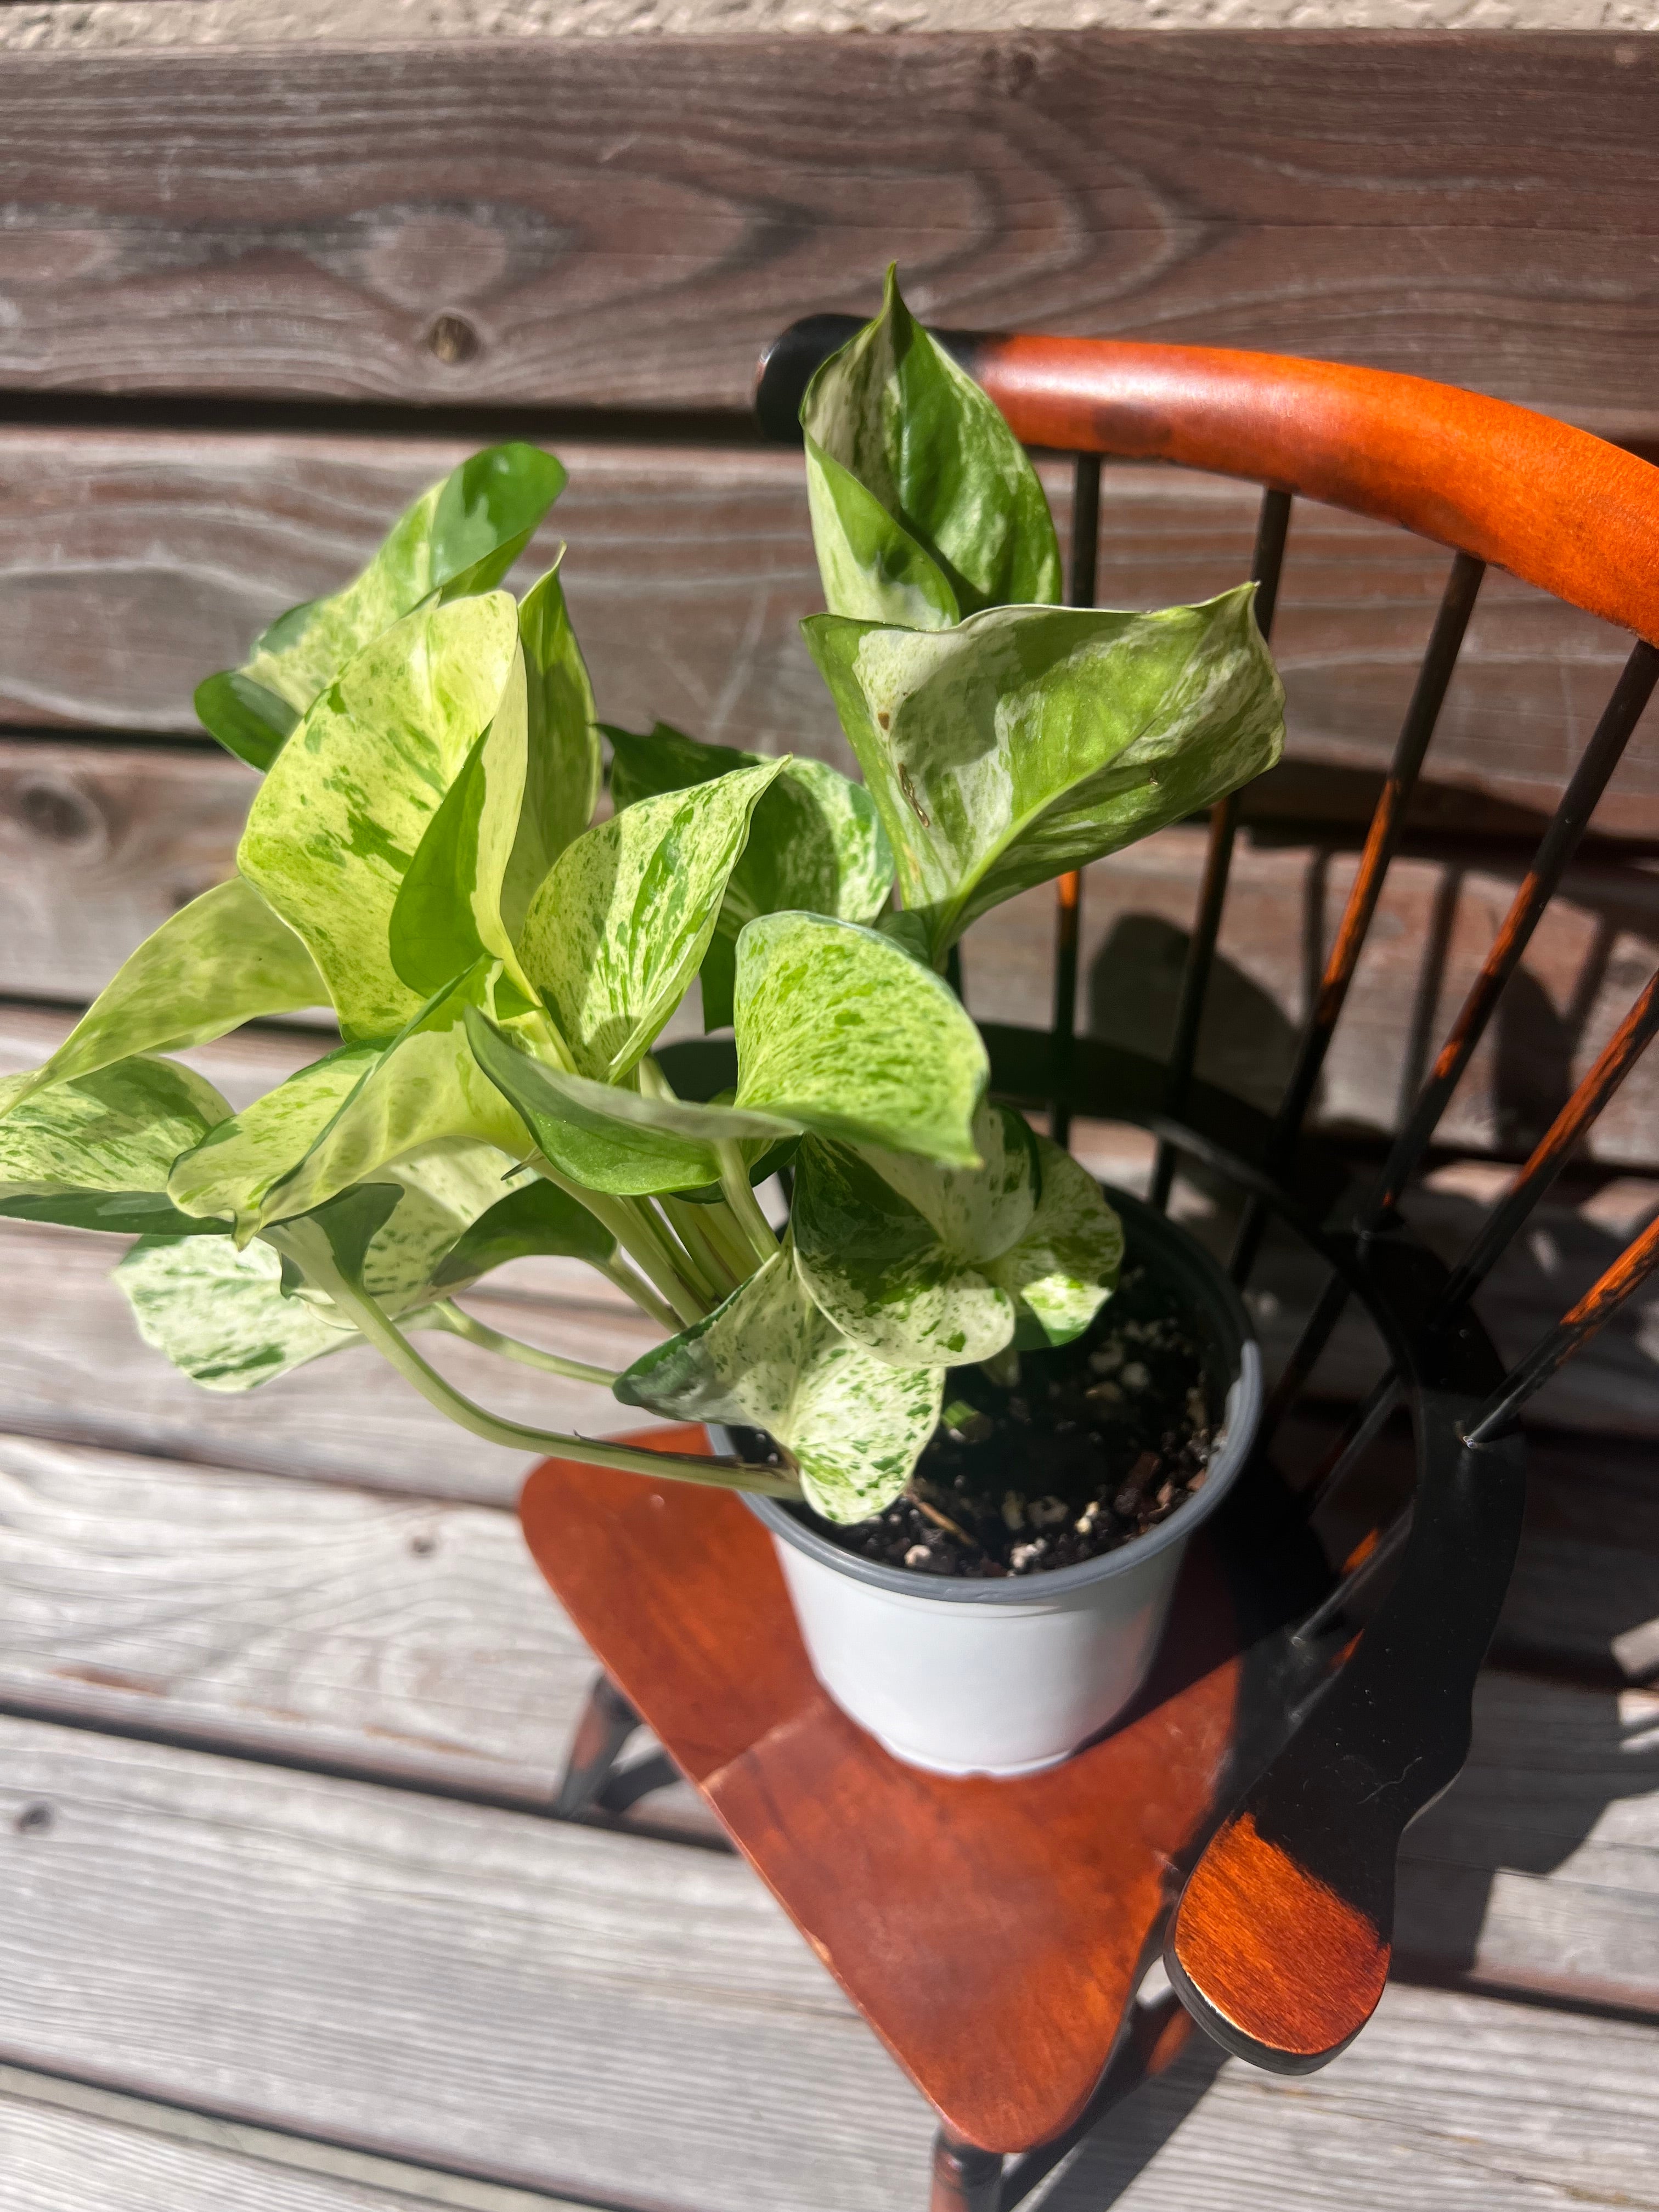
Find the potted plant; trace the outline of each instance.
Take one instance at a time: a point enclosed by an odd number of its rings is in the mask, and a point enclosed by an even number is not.
[[[678,733],[610,731],[611,811],[601,819],[602,729],[554,566],[519,602],[500,586],[565,481],[556,460],[520,444],[481,453],[406,513],[367,570],[337,596],[293,610],[197,696],[205,726],[261,774],[232,878],[183,908],[141,945],[49,1061],[0,1088],[0,1212],[133,1235],[118,1273],[144,1337],[206,1388],[242,1391],[365,1339],[460,1426],[494,1443],[744,1491],[772,1528],[812,1657],[831,1692],[903,1758],[951,1771],[1018,1771],[1064,1756],[1117,1712],[1145,1674],[1182,1547],[1246,1453],[1260,1391],[1255,1345],[1225,1279],[1177,1228],[1095,1183],[1071,1157],[988,1096],[987,1052],[945,974],[962,933],[997,902],[1211,804],[1278,758],[1283,697],[1243,586],[1205,605],[1146,614],[1061,608],[1056,538],[1038,477],[993,405],[909,317],[890,276],[883,312],[816,376],[802,407],[811,510],[828,610],[804,625],[865,781],[805,758],[757,758]],[[602,1271],[662,1328],[664,1341],[619,1376],[501,1338],[459,1301],[489,1270],[524,1254],[571,1255]],[[504,1421],[457,1392],[416,1346],[435,1329],[536,1367],[610,1383],[621,1403],[714,1424],[716,1457],[685,1458]],[[173,1053],[260,1018],[331,1006],[342,1043],[238,1115]],[[735,1087],[709,1100],[678,1097],[651,1048],[695,979],[708,1026],[735,1030]],[[788,1218],[769,1218],[755,1188],[783,1172]]]

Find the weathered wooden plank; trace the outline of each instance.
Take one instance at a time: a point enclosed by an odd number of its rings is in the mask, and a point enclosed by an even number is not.
[[[0,723],[191,734],[191,693],[202,674],[239,659],[251,635],[285,606],[335,587],[366,558],[398,509],[468,450],[459,439],[32,429],[0,430]],[[554,439],[572,474],[549,529],[569,539],[565,579],[605,717],[629,726],[659,718],[731,743],[847,759],[826,696],[796,632],[821,603],[799,455],[730,448]],[[1292,531],[1274,641],[1289,691],[1291,766],[1249,794],[1253,815],[1362,818],[1392,744],[1446,570],[1444,552],[1358,518],[1304,507]],[[1487,580],[1436,742],[1416,818],[1436,830],[1527,832],[1528,812],[1552,805],[1611,685],[1626,647],[1613,630],[1499,574]],[[1099,592],[1103,605],[1147,606],[1200,599],[1236,583],[1248,564],[1256,495],[1251,488],[1167,470],[1127,465],[1107,472],[1103,506]],[[1640,732],[1597,821],[1607,831],[1659,837],[1659,750]],[[1042,471],[1063,532],[1069,525],[1069,470],[1046,463]]]
[[[1623,424],[1651,424],[1653,310],[1644,268],[1654,210],[1653,58],[1638,40],[1551,36],[1238,35],[1216,30],[1200,40],[1114,33],[898,39],[453,44],[330,52],[11,55],[5,73],[9,305],[0,372],[14,387],[741,408],[757,346],[797,313],[872,302],[880,267],[896,255],[921,308],[946,322],[1144,334],[1322,353],[1440,375]]]
[[[1374,2021],[1348,2051],[1316,2076],[1276,2078],[1228,2061],[1197,2038],[1167,2074],[1139,2092],[1087,2144],[1044,2203],[1048,2212],[1186,2212],[1208,2205],[1235,2212],[1328,2212],[1361,2204],[1370,2212],[1570,2212],[1643,2203],[1659,2140],[1647,2087],[1659,2039],[1652,2028],[1392,1985]]]
[[[927,2122],[914,2096],[740,1864],[650,1843],[33,1725],[3,1722],[6,1873],[0,1948],[8,1968],[0,2029],[7,2057],[406,2157],[613,2202],[883,2211],[918,2202]],[[1227,2065],[1204,2047],[1091,2144],[1050,2202],[1259,2208],[1515,2203],[1555,2207],[1632,2201],[1658,2142],[1648,2088],[1659,2037],[1652,2028],[1397,1987],[1354,2049],[1315,2081],[1286,2083]]]
[[[431,2212],[439,2205],[457,2212],[580,2212],[570,2202],[421,2169],[73,2083],[0,2066],[0,2212]]]
[[[880,2212],[921,2197],[929,2131],[927,2112],[769,1897],[737,1860],[630,1837],[31,1723],[1,1722],[0,1848],[6,1875],[0,1909],[0,2051],[8,2058],[412,2160],[452,2164],[489,2179],[605,2201],[774,2212]]]
[[[532,1567],[508,1514],[0,1437],[0,1701],[26,1711],[546,1808],[594,1668],[591,1656]],[[1483,1678],[1469,1765],[1451,1793],[1408,1836],[1399,1941],[1414,1969],[1659,2009],[1659,1693],[1635,1686],[1652,1668],[1659,1628],[1659,1528],[1626,1511],[1627,1485],[1610,1480],[1594,1445],[1547,1445],[1534,1467],[1534,1506],[1499,1645],[1526,1650],[1534,1671]],[[684,1790],[647,1799],[638,1810],[654,1826],[708,1832]],[[1605,1680],[1576,1686],[1540,1679],[1539,1669],[1564,1662]],[[1558,1530],[1569,1514],[1580,1523],[1574,1551],[1564,1556]]]

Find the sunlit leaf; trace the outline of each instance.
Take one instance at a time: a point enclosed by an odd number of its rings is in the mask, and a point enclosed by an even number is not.
[[[468,1016],[468,1031],[476,1060],[523,1117],[542,1153],[562,1174],[591,1189],[627,1196],[688,1190],[715,1182],[720,1170],[712,1146],[723,1139],[758,1139],[764,1146],[799,1133],[798,1127],[767,1115],[642,1095],[635,1090],[570,1075],[519,1049],[477,1010]]]
[[[327,1004],[327,987],[301,940],[269,907],[253,886],[239,877],[204,894],[169,918],[130,957],[44,1066],[0,1086],[0,1115],[44,1086],[91,1073],[137,1054],[171,1051],[216,1039],[248,1021]]]
[[[787,1244],[709,1317],[636,1361],[614,1387],[618,1399],[679,1419],[726,1421],[764,1430],[794,1456],[809,1500],[827,1519],[854,1522],[879,1511],[902,1492],[938,1421],[942,1397],[943,1371],[936,1368],[900,1369],[877,1359],[841,1334],[807,1293]]]
[[[243,668],[209,678],[198,690],[195,704],[201,721],[231,751],[260,770],[269,769],[298,721],[358,651],[436,592],[448,596],[489,591],[504,578],[568,479],[556,458],[519,442],[481,451],[427,492],[398,520],[370,565],[341,592],[290,609],[257,640]]]
[[[689,789],[641,801],[588,830],[561,854],[530,906],[520,947],[523,965],[544,997],[579,1074],[611,1084],[637,1064],[684,995],[702,959],[757,801],[784,766],[772,760]]]
[[[348,1041],[394,1035],[420,1009],[422,996],[397,972],[389,933],[399,892],[427,830],[501,703],[520,659],[516,605],[508,595],[497,592],[423,611],[393,626],[359,653],[307,714],[256,797],[239,850],[239,866],[307,943],[327,981]]]
[[[242,1393],[326,1353],[360,1340],[311,1304],[283,1295],[280,1258],[272,1248],[257,1240],[240,1250],[228,1237],[157,1236],[139,1241],[115,1269],[115,1279],[130,1304],[142,1338],[202,1387],[220,1393]]]
[[[978,1170],[950,1170],[896,1155],[865,1154],[809,1139],[799,1158],[792,1222],[801,1275],[824,1312],[853,1340],[894,1364],[952,1366],[988,1359],[1012,1340],[1063,1342],[1086,1327],[1115,1285],[1121,1257],[1122,1231],[1096,1183],[1064,1152],[1033,1134],[1011,1109],[986,1106],[975,1121],[975,1138],[987,1164]]]
[[[228,1115],[228,1106],[210,1085],[181,1064],[137,1056],[60,1082],[21,1100],[0,1122],[0,1215],[131,1234],[167,1231],[191,1234],[225,1224],[198,1223],[179,1214],[166,1194],[172,1163]]]
[[[171,1199],[185,1214],[230,1220],[244,1243],[258,1225],[262,1203],[271,1187],[297,1164],[381,1054],[379,1046],[358,1045],[343,1048],[301,1068],[236,1115],[224,1120],[175,1162],[167,1187]]]
[[[701,969],[705,1026],[713,1030],[732,1022],[736,936],[745,922],[764,914],[799,909],[866,924],[879,913],[890,894],[894,861],[870,794],[824,763],[795,757],[762,796],[754,811],[748,842],[729,879],[719,923]],[[645,736],[604,726],[613,748],[612,796],[618,809],[667,791],[688,787],[761,763],[759,756],[696,740],[660,722]]]
[[[877,931],[808,915],[765,916],[746,927],[738,943],[735,1016],[739,1073],[736,1106],[763,1111],[823,1134],[962,1165],[976,1164],[971,1122],[988,1080],[988,1065],[980,1035],[946,984]]]
[[[834,614],[922,629],[941,629],[990,605],[1058,601],[1062,587],[1058,546],[1045,495],[1029,460],[994,403],[910,315],[890,268],[882,313],[817,371],[801,405],[812,526],[827,605]]]
[[[892,843],[905,908],[921,913],[937,963],[975,917],[1018,891],[1091,860],[1212,803],[1278,761],[1283,744],[1283,691],[1254,619],[1252,585],[1201,605],[1147,614],[1009,607],[982,613],[951,630],[928,634],[823,616],[803,625]]]
[[[509,937],[516,943],[532,899],[554,861],[591,823],[601,783],[601,757],[592,692],[587,672],[573,631],[556,569],[539,580],[520,605],[520,626],[527,676],[527,762],[523,814],[501,891],[501,906]]]

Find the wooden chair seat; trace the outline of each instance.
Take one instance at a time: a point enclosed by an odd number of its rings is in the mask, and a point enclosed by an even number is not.
[[[767,1532],[733,1494],[550,1460],[530,1475],[521,1499],[522,1526],[537,1563],[611,1677],[650,1726],[858,2008],[960,2141],[993,2154],[1017,2153],[1057,2138],[1083,2114],[1113,2054],[1181,1876],[1212,1822],[1241,1710],[1243,1674],[1226,1585],[1213,1551],[1193,1547],[1158,1668],[1127,1722],[1061,1767],[1015,1781],[937,1777],[902,1765],[833,1705],[811,1674]],[[680,1452],[708,1450],[702,1429],[640,1438]]]

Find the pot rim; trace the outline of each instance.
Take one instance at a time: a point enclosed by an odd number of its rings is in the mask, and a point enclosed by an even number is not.
[[[1261,1413],[1264,1393],[1260,1346],[1248,1312],[1231,1278],[1189,1232],[1136,1197],[1103,1182],[1102,1188],[1123,1219],[1129,1243],[1150,1246],[1157,1265],[1189,1292],[1197,1319],[1208,1322],[1209,1349],[1219,1352],[1231,1370],[1219,1437],[1201,1489],[1156,1528],[1095,1559],[1036,1575],[986,1579],[936,1576],[866,1559],[844,1551],[802,1522],[781,1501],[744,1492],[742,1501],[776,1537],[823,1566],[869,1585],[906,1597],[959,1604],[1038,1606],[1136,1568],[1190,1535],[1219,1505],[1249,1459]]]

